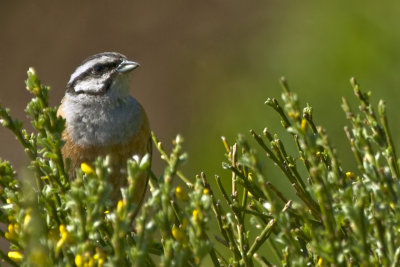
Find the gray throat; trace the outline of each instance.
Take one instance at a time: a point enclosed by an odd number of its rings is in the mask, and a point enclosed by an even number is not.
[[[120,143],[124,143],[130,140],[132,136],[138,132],[141,124],[142,112],[141,106],[134,97],[130,96],[115,99],[105,96],[96,96],[82,94],[78,95],[67,95],[62,108],[66,118],[69,135],[73,142],[81,146],[105,146]]]

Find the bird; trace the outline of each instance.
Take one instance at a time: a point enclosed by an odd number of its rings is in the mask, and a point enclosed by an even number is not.
[[[127,159],[137,156],[142,157],[149,153],[151,161],[151,132],[148,118],[144,109],[137,99],[130,94],[130,88],[131,72],[140,65],[136,62],[132,61],[122,54],[115,52],[103,52],[89,57],[82,62],[71,75],[66,87],[65,94],[58,109],[57,115],[62,117],[65,121],[65,128],[62,134],[63,146],[61,150],[64,159],[70,158],[69,176],[74,177],[76,169],[80,167],[82,163],[92,163],[96,158],[109,156],[111,168],[109,179],[113,187],[110,198],[115,202],[121,198],[120,188],[127,185]],[[145,196],[148,180],[148,173],[143,173],[137,180],[133,198],[134,202],[140,205]]]

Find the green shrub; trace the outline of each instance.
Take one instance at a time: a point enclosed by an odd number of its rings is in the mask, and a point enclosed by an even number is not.
[[[345,131],[358,166],[358,170],[344,170],[323,128],[314,124],[311,105],[301,108],[297,97],[283,80],[282,105],[275,99],[269,99],[265,102],[279,114],[284,129],[293,139],[297,152],[291,156],[277,135],[265,129],[261,135],[250,131],[259,149],[253,148],[242,134],[233,144],[222,138],[226,153],[223,178],[216,176],[216,187],[211,188],[204,173],[190,180],[180,170],[180,166],[187,158],[182,149],[183,138],[177,135],[171,153],[167,153],[153,134],[153,141],[166,166],[163,174],[150,174],[150,195],[136,217],[137,205],[131,201],[137,177],[143,172],[149,171],[150,161],[148,156],[128,160],[128,186],[122,189],[122,199],[116,204],[109,200],[111,185],[107,178],[110,171],[108,158],[82,165],[75,179],[69,180],[60,150],[62,145],[61,134],[64,128],[64,120],[56,116],[57,107],[48,107],[48,95],[50,88],[41,84],[34,71],[30,68],[26,83],[28,91],[34,95],[26,110],[36,132],[28,133],[19,121],[11,117],[7,109],[0,107],[1,125],[11,130],[22,145],[30,160],[31,175],[19,176],[8,161],[0,160],[0,199],[2,203],[0,221],[7,226],[6,232],[0,232],[1,236],[11,244],[9,252],[0,251],[1,258],[12,266],[196,266],[209,262],[216,266],[269,266],[273,265],[296,266],[370,266],[399,266],[400,192],[398,160],[389,131],[384,102],[380,100],[377,113],[369,102],[369,94],[363,93],[353,78],[351,82],[360,106],[358,114],[351,111],[347,101],[343,98],[343,108],[351,124]],[[267,179],[262,167],[266,160],[272,160],[288,180],[297,196],[291,199],[286,189],[277,187]],[[233,181],[229,189],[220,182],[227,177]],[[174,179],[183,180],[184,186],[175,186]]]

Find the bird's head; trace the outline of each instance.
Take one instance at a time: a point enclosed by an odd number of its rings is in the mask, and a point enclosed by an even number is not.
[[[130,72],[139,66],[139,64],[133,61],[128,60],[124,55],[113,52],[107,52],[103,53],[97,54],[88,58],[81,63],[72,74],[67,85],[67,93],[71,95],[77,95],[81,94],[90,95],[109,95],[124,96],[129,95],[129,90]]]

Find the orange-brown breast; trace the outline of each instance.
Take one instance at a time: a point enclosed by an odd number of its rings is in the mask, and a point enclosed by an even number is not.
[[[116,200],[120,198],[120,187],[127,185],[126,175],[126,160],[134,155],[144,156],[147,152],[151,154],[151,139],[149,123],[145,111],[141,107],[141,124],[138,132],[125,142],[111,145],[97,146],[80,146],[73,142],[67,130],[64,130],[62,137],[65,142],[65,144],[62,149],[63,158],[69,158],[71,161],[69,173],[73,178],[76,168],[79,168],[82,162],[91,163],[95,161],[97,157],[101,156],[104,157],[108,155],[110,159],[112,171],[109,178],[113,186],[112,199]],[[139,203],[143,197],[145,193],[147,185],[148,174],[146,173],[141,176],[138,180],[134,195],[134,202]],[[61,105],[58,111],[57,115],[65,118]]]

